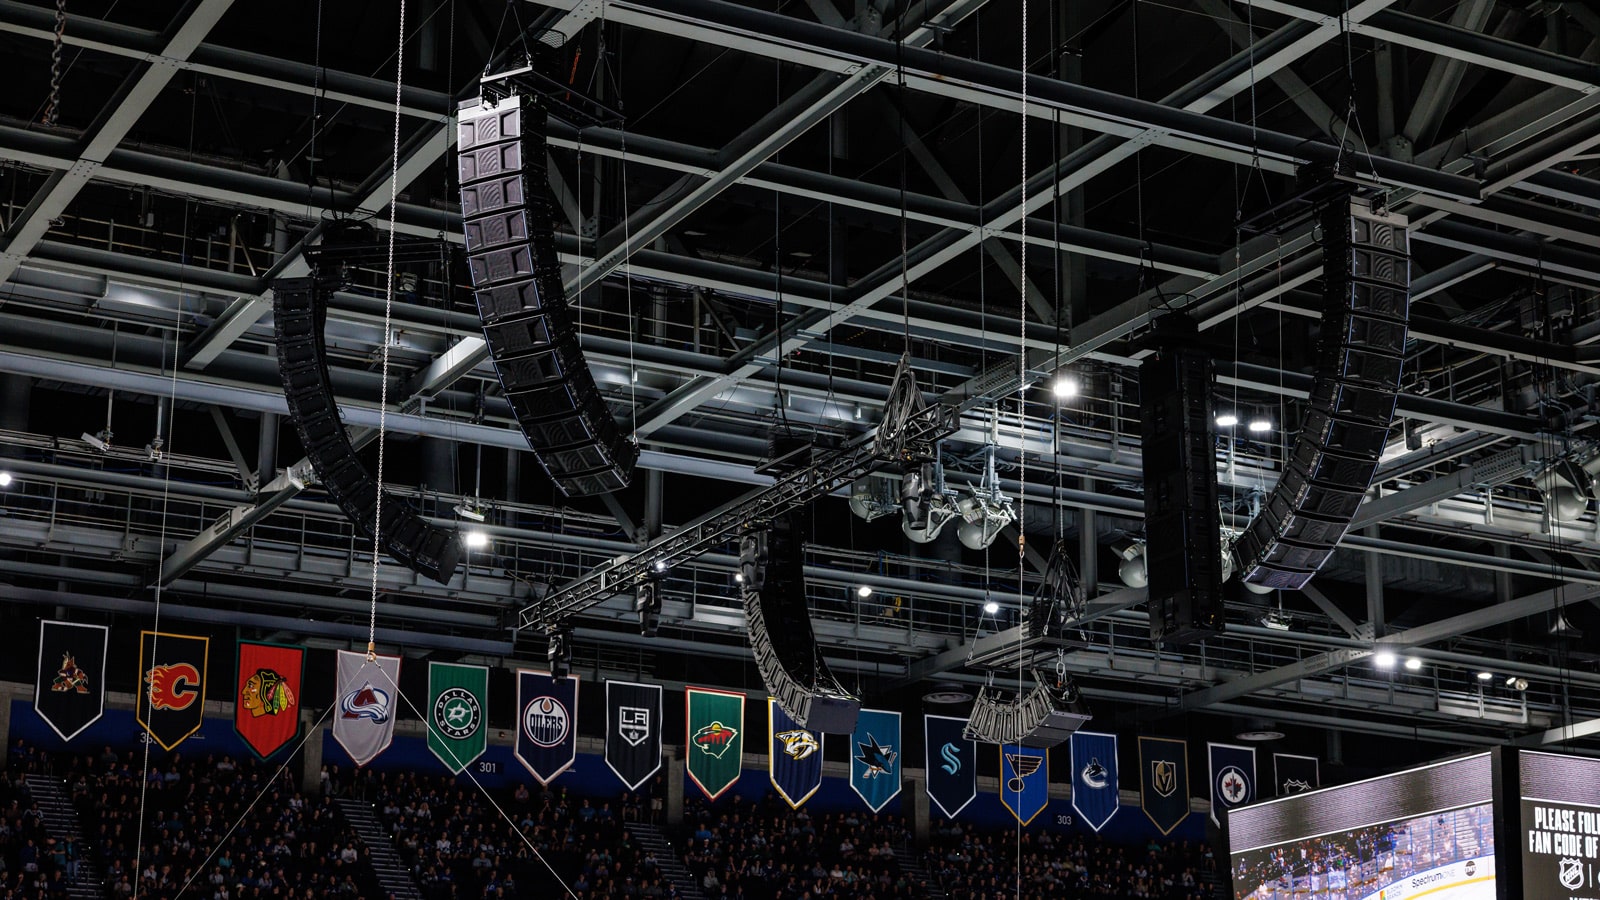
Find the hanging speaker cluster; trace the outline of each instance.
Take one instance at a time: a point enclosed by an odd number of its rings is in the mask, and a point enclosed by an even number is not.
[[[1062,671],[1052,673],[1036,668],[1032,671],[1035,681],[1033,690],[1011,699],[1004,699],[993,686],[983,688],[974,704],[965,732],[970,739],[999,744],[1014,743],[1033,748],[1048,748],[1060,744],[1092,718],[1072,679]]]

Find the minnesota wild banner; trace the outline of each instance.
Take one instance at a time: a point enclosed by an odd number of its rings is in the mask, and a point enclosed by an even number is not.
[[[482,666],[430,661],[429,670],[428,726],[427,743],[430,750],[452,774],[458,774],[483,754],[487,745],[486,721],[488,669]]]
[[[576,756],[576,732],[578,717],[578,678],[574,674],[558,679],[543,671],[518,670],[518,730],[514,755],[542,785],[546,785],[574,763]]]
[[[901,792],[901,716],[900,712],[862,709],[851,737],[851,758],[850,781],[851,787],[875,813],[881,811],[886,804]]]
[[[104,671],[107,652],[108,630],[106,626],[41,620],[35,707],[37,714],[65,741],[70,741],[103,715],[105,691]]]
[[[365,766],[391,745],[398,708],[398,683],[401,660],[398,656],[378,655],[370,661],[363,652],[338,650],[332,732],[334,739],[345,749],[357,766]]]
[[[1014,744],[1005,744],[1000,747],[1001,762],[1000,781],[1000,795],[1003,804],[1022,825],[1030,824],[1048,805],[1049,781],[1048,750],[1029,748]]]
[[[606,685],[606,712],[607,718],[605,752],[607,765],[629,790],[637,790],[661,768],[662,755],[663,689],[658,685],[607,680]]]
[[[686,689],[686,768],[690,778],[709,800],[715,800],[736,782],[740,773],[744,736],[744,693],[691,687]]]
[[[265,759],[289,744],[298,734],[304,648],[260,642],[240,641],[238,645],[234,725],[235,731],[257,757]]]
[[[823,761],[823,734],[800,727],[779,705],[774,698],[768,698],[769,737],[769,778],[781,797],[795,810],[807,801],[821,786]]]
[[[1189,801],[1187,769],[1187,741],[1140,736],[1139,746],[1141,807],[1147,816],[1164,835],[1169,834],[1181,824],[1189,814]]]
[[[171,751],[200,728],[203,720],[209,641],[206,637],[142,631],[139,658],[140,687],[136,695],[136,720],[163,749]]]

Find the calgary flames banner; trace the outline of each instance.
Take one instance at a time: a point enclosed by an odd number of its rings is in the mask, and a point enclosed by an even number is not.
[[[136,700],[136,720],[163,749],[171,751],[200,728],[203,720],[205,688],[209,646],[208,637],[142,631],[139,656],[139,687]]]
[[[298,733],[304,648],[268,643],[241,641],[238,645],[238,664],[236,685],[234,726],[237,734],[260,759],[269,757],[294,740]]]

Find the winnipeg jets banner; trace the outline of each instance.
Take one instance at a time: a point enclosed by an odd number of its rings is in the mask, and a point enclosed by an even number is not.
[[[1189,801],[1187,767],[1187,745],[1185,741],[1140,736],[1139,743],[1141,809],[1164,836],[1169,834],[1180,825],[1189,814]]]
[[[1117,740],[1116,735],[1077,731],[1070,737],[1071,793],[1073,808],[1087,825],[1098,833],[1118,811],[1119,786],[1117,758]]]
[[[107,652],[108,630],[106,626],[41,620],[35,703],[36,713],[65,741],[70,741],[103,715],[105,687],[104,672]]]
[[[136,720],[157,744],[170,751],[199,729],[203,720],[209,641],[206,637],[142,631],[139,658],[139,689],[136,695]]]
[[[709,800],[715,800],[736,782],[740,772],[744,739],[744,693],[691,687],[686,689],[686,732],[685,749],[687,774]]]
[[[1023,747],[1014,743],[1000,746],[1000,792],[1002,803],[1022,825],[1028,825],[1048,805],[1049,773],[1047,750]]]
[[[769,746],[769,778],[781,797],[793,808],[798,810],[821,786],[823,762],[823,734],[800,727],[779,705],[774,698],[768,698]]]
[[[901,791],[901,716],[899,712],[862,709],[851,737],[851,757],[850,786],[874,813],[878,812]]]
[[[663,703],[661,686],[608,680],[606,684],[606,728],[605,757],[608,766],[629,790],[637,790],[660,769],[662,754],[662,717]]]
[[[487,743],[487,703],[488,669],[482,666],[431,661],[429,667],[429,700],[424,712],[428,719],[427,746],[452,774],[459,774],[486,751]]]
[[[336,682],[332,732],[334,738],[358,766],[365,766],[389,747],[392,741],[399,700],[398,687],[401,659],[397,656],[377,655],[370,661],[365,653],[341,650],[337,654]]]
[[[1255,801],[1256,793],[1255,748],[1215,743],[1208,743],[1208,751],[1211,786],[1211,821],[1221,826],[1223,813]]]
[[[1313,790],[1320,786],[1319,758],[1315,757],[1273,753],[1275,795],[1281,797]]]
[[[929,799],[946,818],[953,819],[976,797],[976,763],[977,743],[964,735],[967,719],[927,714],[925,718],[926,777]]]
[[[578,691],[578,677],[572,674],[558,680],[544,671],[518,670],[518,726],[515,756],[543,786],[573,765],[576,755],[576,739]]]
[[[241,640],[238,644],[234,725],[235,731],[258,758],[265,759],[289,744],[298,735],[304,649],[299,647]]]

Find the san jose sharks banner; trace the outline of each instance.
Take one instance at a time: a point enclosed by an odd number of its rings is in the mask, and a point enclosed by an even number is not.
[[[293,741],[298,734],[304,649],[300,647],[240,640],[238,644],[234,725],[235,731],[258,758],[266,759]]]
[[[1070,740],[1070,762],[1072,775],[1071,794],[1073,809],[1092,830],[1099,832],[1117,812],[1119,800],[1119,785],[1117,755],[1117,739],[1115,735],[1079,731],[1072,734]]]
[[[545,671],[518,670],[518,728],[514,755],[542,785],[546,785],[574,763],[576,756],[576,733],[578,718],[578,677],[572,674],[558,680]]]
[[[1273,753],[1275,795],[1279,797],[1315,790],[1320,786],[1320,763],[1318,757]]]
[[[487,707],[488,669],[483,666],[429,661],[429,698],[425,713],[428,718],[427,746],[452,774],[459,774],[486,751],[487,743]]]
[[[376,655],[371,661],[363,652],[338,650],[332,732],[334,738],[358,766],[365,766],[390,746],[399,709],[399,681],[401,660],[399,656]]]
[[[662,734],[663,692],[661,686],[608,680],[606,684],[606,728],[605,757],[608,766],[629,790],[637,790],[660,769],[662,756]]]
[[[976,797],[976,763],[977,743],[964,735],[967,719],[927,714],[925,721],[926,775],[928,798],[947,819],[953,819]]]
[[[136,720],[156,743],[166,750],[172,750],[200,728],[203,721],[209,642],[208,637],[142,631],[139,658],[139,689],[136,694]]]
[[[823,734],[800,727],[777,703],[775,698],[768,698],[769,744],[769,778],[781,797],[793,808],[798,809],[821,787],[823,762]]]
[[[686,689],[686,732],[685,749],[687,774],[709,800],[715,800],[736,782],[740,773],[744,736],[744,693],[691,687]]]
[[[1189,789],[1187,771],[1187,741],[1140,736],[1139,744],[1141,809],[1163,835],[1169,834],[1181,824],[1189,814]]]
[[[106,626],[41,620],[35,703],[36,713],[65,741],[70,741],[102,716],[104,710],[105,682],[108,630]]]
[[[1254,748],[1208,742],[1208,753],[1211,788],[1211,820],[1220,826],[1222,822],[1222,815],[1228,811],[1254,802],[1256,795],[1256,773]]]
[[[1028,748],[1013,744],[1005,744],[1000,747],[1000,795],[1003,804],[1023,826],[1029,824],[1048,805],[1049,778],[1048,753],[1045,749]]]
[[[851,757],[850,786],[874,813],[881,811],[887,803],[899,794],[901,789],[901,716],[900,712],[862,709],[851,737]]]

